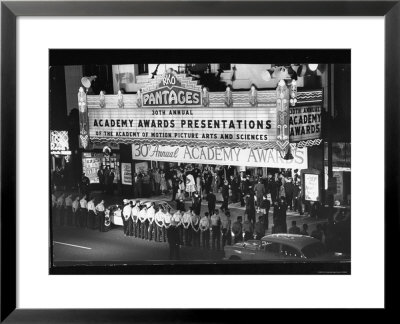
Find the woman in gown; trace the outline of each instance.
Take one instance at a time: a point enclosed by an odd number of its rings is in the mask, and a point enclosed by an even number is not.
[[[192,193],[196,191],[196,186],[194,178],[192,174],[190,173],[188,173],[186,177],[186,192],[188,192],[189,196],[190,198],[192,194]]]
[[[162,170],[161,172],[160,185],[160,190],[163,195],[165,194],[165,191],[167,191],[167,185],[166,181],[165,174]]]

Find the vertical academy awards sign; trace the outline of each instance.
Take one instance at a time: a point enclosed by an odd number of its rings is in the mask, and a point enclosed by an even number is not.
[[[190,78],[169,71],[162,76],[157,76],[149,81],[136,95],[125,95],[120,93],[116,95],[88,96],[80,91],[79,97],[80,102],[81,146],[88,141],[95,143],[116,143],[146,145],[163,145],[199,147],[221,147],[284,150],[290,142],[319,137],[320,126],[317,130],[318,117],[308,118],[308,111],[294,112],[300,116],[292,116],[289,106],[289,89],[283,80],[276,90],[254,91],[232,91],[228,86],[225,92],[209,92]],[[293,127],[301,127],[304,120],[311,121],[315,124],[311,135],[311,126],[302,130],[293,129]],[[312,91],[311,95],[303,96],[306,100],[317,98]],[[315,107],[313,115],[321,115]],[[298,105],[303,104],[298,99]],[[318,105],[314,100],[313,105]],[[298,94],[301,99],[300,90]]]
[[[297,103],[296,107],[290,107],[289,123],[290,127],[290,142],[313,141],[319,140],[321,135],[321,125],[322,121],[321,118],[323,94],[322,90],[318,90],[314,91],[308,91],[298,92],[297,97]]]

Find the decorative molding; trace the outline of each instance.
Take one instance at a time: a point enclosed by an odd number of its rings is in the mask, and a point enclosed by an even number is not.
[[[322,102],[323,100],[323,91],[321,90],[315,90],[313,91],[298,91],[297,94],[297,101],[299,104],[302,103],[311,103]]]
[[[243,149],[247,148],[256,149],[281,149],[274,142],[262,143],[246,143],[231,145],[227,145],[226,141],[210,142],[203,140],[196,141],[196,145],[193,145],[193,141],[189,141],[184,139],[141,139],[137,138],[139,139],[135,139],[135,144],[161,145],[164,146],[187,146],[194,147],[192,146],[205,147],[238,147]],[[110,142],[110,138],[106,137],[98,137],[91,139],[91,142],[97,144],[105,144]],[[120,137],[118,140],[112,140],[119,144],[133,144],[130,138],[125,139]]]
[[[315,139],[311,140],[301,141],[297,143],[291,143],[292,147],[294,146],[295,147],[300,148],[307,147],[316,146],[320,145],[323,140],[324,139]]]

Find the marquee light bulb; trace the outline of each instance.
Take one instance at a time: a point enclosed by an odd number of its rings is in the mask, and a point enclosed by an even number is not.
[[[310,70],[312,71],[316,71],[318,67],[318,64],[310,64],[308,65]]]

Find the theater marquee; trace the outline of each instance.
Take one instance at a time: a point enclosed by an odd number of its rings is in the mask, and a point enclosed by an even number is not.
[[[92,143],[110,143],[204,147],[223,147],[247,149],[269,149],[286,150],[290,142],[302,142],[302,146],[315,145],[307,140],[319,138],[320,134],[322,91],[298,92],[298,107],[289,107],[289,97],[292,88],[281,81],[276,90],[250,91],[233,91],[227,87],[226,92],[209,92],[191,79],[174,73],[168,73],[151,80],[135,95],[128,95],[86,96],[81,93],[78,97],[82,102],[81,107],[87,107],[87,116],[84,110],[80,120],[81,128],[81,140],[84,145],[88,140]]]
[[[163,144],[217,146],[225,145],[231,147],[259,147],[270,148],[276,145],[276,107],[266,107],[254,109],[230,108],[214,108],[204,107],[202,108],[187,108],[183,109],[167,108],[149,109],[143,108],[118,110],[114,109],[100,109],[91,111],[89,115],[89,135],[91,139],[99,138],[103,140],[124,143]]]

